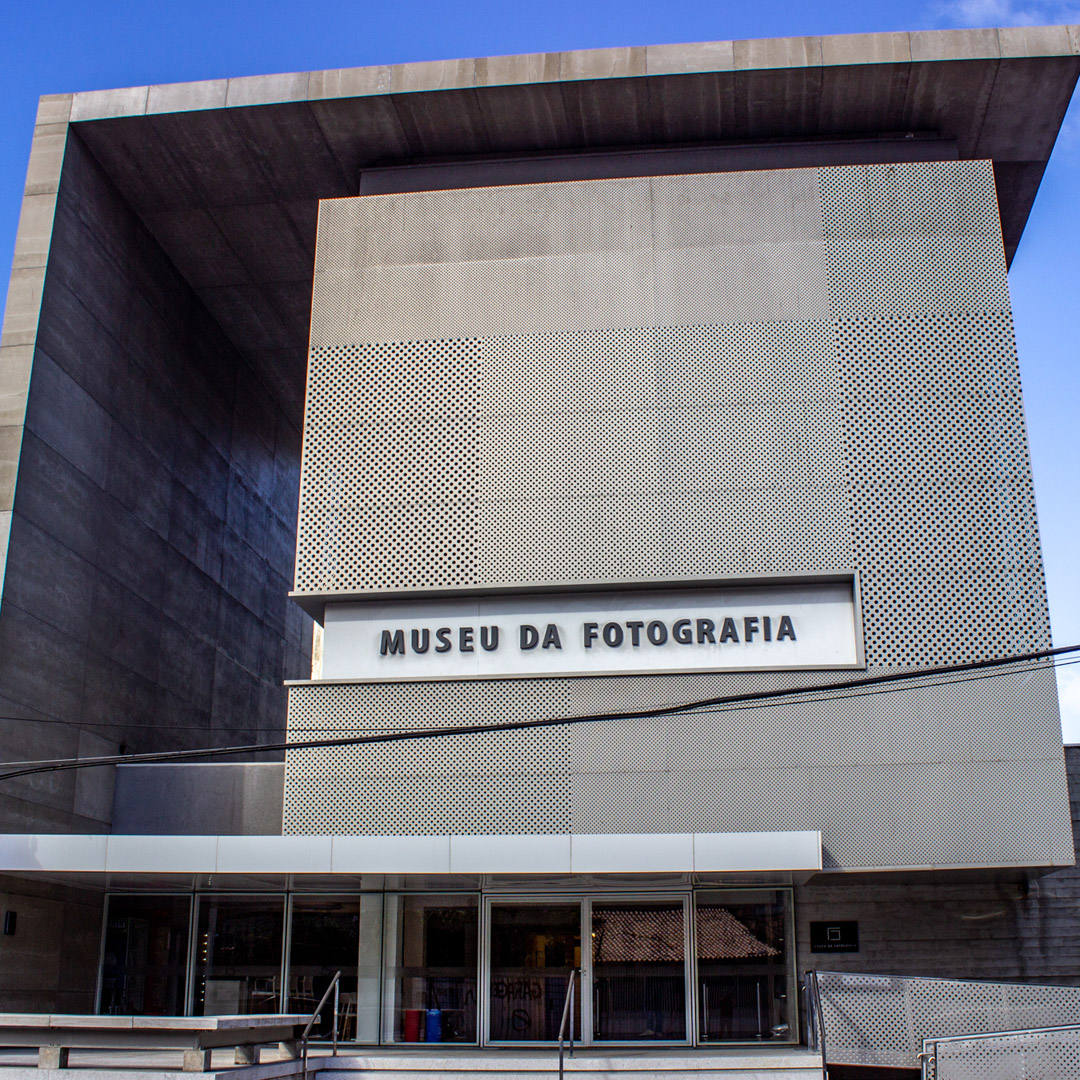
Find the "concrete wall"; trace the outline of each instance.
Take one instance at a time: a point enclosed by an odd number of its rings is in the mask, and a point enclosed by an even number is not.
[[[0,626],[0,727],[11,757],[41,758],[280,740],[284,729],[285,696],[281,681],[310,671],[310,622],[287,598],[293,558],[301,436],[273,392],[230,342],[74,133],[69,129],[53,222],[16,481]],[[0,830],[105,829],[112,805],[111,774],[103,769],[54,774],[7,783],[0,788]]]
[[[0,936],[0,1011],[87,1013],[93,1011],[96,990],[103,912],[103,895],[98,892],[11,878],[0,878],[0,913],[16,912],[15,934]]]
[[[272,835],[281,833],[284,765],[275,763],[208,763],[204,764],[159,764],[119,766],[116,771],[111,831],[115,834],[160,835]]]

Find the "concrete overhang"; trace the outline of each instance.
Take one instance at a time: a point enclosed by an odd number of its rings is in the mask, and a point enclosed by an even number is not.
[[[213,875],[269,877],[287,875],[442,875],[489,876],[506,875],[589,876],[657,874],[813,874],[823,869],[820,831],[628,834],[403,835],[220,835],[0,834],[0,874],[85,875]]]
[[[414,170],[413,182],[435,186],[519,182],[553,177],[551,161],[574,161],[567,178],[631,174],[766,167],[951,157],[991,159],[994,163],[1006,253],[1013,256],[1080,70],[1080,26],[899,33],[668,45],[421,63],[97,91],[42,98],[38,134],[80,137],[236,345],[300,410],[302,402],[318,199],[358,195],[365,170],[371,181],[365,190],[383,190],[388,171]],[[457,163],[457,180],[435,166]]]

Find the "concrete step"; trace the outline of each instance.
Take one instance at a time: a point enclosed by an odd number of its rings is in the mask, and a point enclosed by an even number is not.
[[[726,1049],[672,1051],[641,1048],[596,1049],[583,1047],[564,1059],[568,1080],[678,1080],[772,1080],[815,1080],[821,1073],[820,1054],[798,1047],[733,1047]],[[311,1049],[306,1080],[465,1080],[469,1076],[485,1080],[539,1080],[538,1075],[557,1072],[557,1049],[483,1050],[469,1048],[423,1052],[414,1048],[342,1053],[332,1058],[322,1046]],[[259,1066],[234,1066],[232,1050],[214,1052],[212,1071],[200,1074],[180,1072],[178,1051],[73,1051],[67,1070],[37,1069],[36,1051],[0,1050],[0,1080],[301,1080],[301,1062],[277,1060],[278,1051],[268,1047]]]
[[[821,1054],[798,1047],[734,1047],[722,1050],[661,1051],[637,1048],[598,1050],[594,1048],[578,1049],[573,1057],[564,1058],[565,1073],[574,1080],[674,1080],[675,1075],[693,1080],[811,1080],[822,1071]],[[557,1050],[503,1050],[420,1053],[416,1051],[361,1053],[318,1059],[318,1080],[463,1080],[463,1075],[482,1076],[484,1080],[537,1080],[537,1073],[551,1074],[557,1070]]]

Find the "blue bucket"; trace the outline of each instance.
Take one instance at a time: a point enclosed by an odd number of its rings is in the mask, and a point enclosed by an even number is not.
[[[432,1008],[427,1010],[426,1015],[426,1042],[441,1042],[442,1033],[441,1014],[441,1009]]]

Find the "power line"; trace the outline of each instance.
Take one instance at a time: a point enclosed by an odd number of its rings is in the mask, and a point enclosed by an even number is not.
[[[72,721],[51,717],[41,717],[6,715],[0,715],[0,721],[9,721],[72,727],[79,730],[85,730],[89,728],[116,728],[128,730],[169,731],[198,731],[207,732],[212,730],[212,724],[194,724],[190,725],[141,723],[126,721]],[[236,726],[237,731],[251,731],[258,730],[258,724]]]
[[[824,703],[864,698],[883,694],[964,684],[994,678],[1000,678],[1011,673],[1004,671],[993,671],[985,674],[973,675],[966,678],[951,678],[919,685],[878,688],[861,692],[844,692],[818,697],[801,697],[799,702],[810,703]],[[752,709],[771,707],[773,703],[765,702],[738,705],[707,707],[699,711],[704,714],[717,714],[732,711],[746,711]],[[1027,671],[1051,671],[1080,664],[1080,659],[1063,662],[1052,662],[1045,664],[1034,665]],[[813,691],[807,690],[808,695]]]
[[[645,719],[692,713],[696,710],[763,702],[812,694],[828,694],[843,690],[860,690],[864,687],[998,668],[1080,652],[1080,644],[1012,656],[939,667],[918,669],[797,688],[777,688],[707,699],[683,704],[636,711],[420,729],[377,734],[200,749],[27,762],[0,762],[0,766],[20,766],[0,774],[0,781],[28,775],[118,764],[171,762],[198,758],[235,756],[240,754],[374,744],[461,735],[535,729],[618,720]]]
[[[810,696],[814,691],[813,687],[795,688],[782,692],[798,697],[798,703],[826,703],[864,698],[878,695],[899,693],[907,691],[958,685],[995,678],[1001,678],[1013,673],[998,670],[962,678],[945,678],[919,685],[885,686],[859,693],[855,689],[819,696]],[[731,704],[715,706],[697,706],[692,703],[681,707],[686,712],[677,714],[690,717],[698,715],[713,715],[731,712],[778,707],[775,701],[749,702],[734,700]],[[336,725],[330,729],[301,725],[295,725],[293,731],[360,731],[372,733],[410,730],[406,728],[369,727],[353,728]],[[1027,671],[1052,671],[1071,666],[1080,665],[1080,659],[1059,662],[1052,659],[1047,663],[1032,665]],[[828,684],[820,689],[826,689],[834,684]],[[5,764],[26,764],[22,763],[0,763]]]
[[[41,717],[0,714],[0,721],[20,722],[38,725],[53,725],[70,727],[77,730],[85,730],[89,728],[112,728],[128,730],[164,732],[185,731],[198,731],[207,732],[213,729],[212,724],[193,724],[189,725],[141,723],[133,721],[73,721],[52,717]],[[1080,660],[1056,661],[1051,656],[1051,663],[1031,670],[1056,669],[1080,664]],[[922,676],[931,677],[937,673],[952,670],[947,668],[921,669],[913,673]],[[240,724],[233,727],[236,732],[255,731],[260,730],[257,724]],[[782,691],[789,694],[810,693],[816,688],[809,686]],[[336,731],[353,730],[373,731],[370,727],[353,729],[339,725],[331,729]],[[936,685],[949,685],[972,680],[947,680]],[[866,695],[843,695],[832,698],[821,698],[820,701],[841,700],[843,696],[870,696]],[[690,710],[701,707],[692,703],[677,708]],[[0,767],[12,764],[27,764],[31,762],[0,762]],[[817,690],[827,689],[838,684],[822,684]],[[1022,658],[1007,658],[1006,663],[1021,662]],[[871,679],[858,680],[858,685],[866,685]],[[879,692],[892,693],[891,688]],[[302,726],[298,730],[313,730]],[[716,674],[733,674],[730,672],[720,672]],[[993,674],[981,677],[995,677]],[[1070,651],[1066,649],[1052,652]]]

